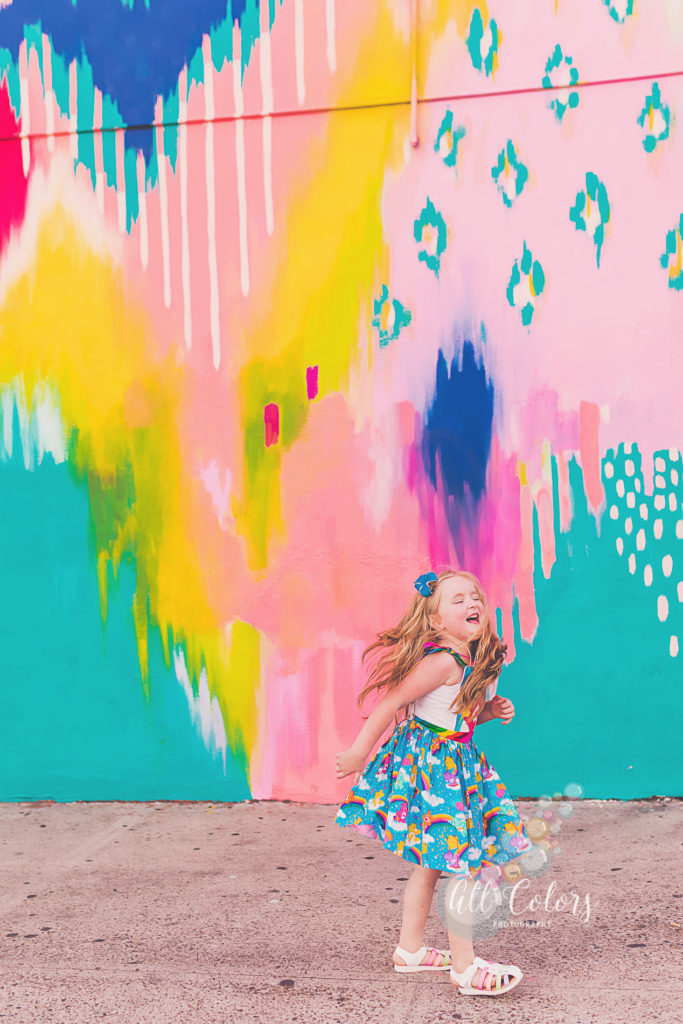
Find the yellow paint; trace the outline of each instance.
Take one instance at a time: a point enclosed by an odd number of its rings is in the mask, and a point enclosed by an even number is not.
[[[526,468],[526,464],[520,461],[519,461],[517,465],[517,473],[522,487],[528,485],[528,481]]]
[[[681,235],[680,230],[676,228],[676,261],[669,266],[669,278],[672,279],[676,278],[681,272],[683,266],[683,262],[681,242]]]
[[[381,196],[386,170],[401,167],[409,128],[409,106],[347,115],[330,114],[301,156],[301,175],[290,191],[286,223],[274,239],[276,272],[266,302],[253,301],[245,317],[243,308],[236,309],[229,335],[249,338],[249,348],[241,365],[237,351],[232,366],[239,376],[240,423],[245,441],[243,467],[235,477],[231,509],[238,533],[245,538],[248,563],[255,572],[264,569],[275,550],[270,546],[285,538],[279,482],[282,458],[305,424],[309,410],[304,386],[306,366],[320,364],[321,397],[325,391],[346,390],[352,366],[360,360],[358,320],[388,276],[389,258],[381,217]],[[337,93],[329,98],[331,107],[365,104],[378,95],[408,98],[406,69],[411,67],[410,42],[395,25],[393,5],[385,0],[365,23],[365,34],[358,39],[355,67],[348,69]],[[486,4],[477,0],[435,0],[421,7],[418,68],[427,68],[431,51],[454,19],[461,39],[466,38],[474,6],[479,6],[485,23],[489,22]],[[264,449],[262,408],[270,401],[280,405],[280,445]],[[372,349],[367,357],[372,371]]]
[[[160,359],[143,309],[125,298],[121,269],[84,243],[73,220],[57,205],[39,225],[34,262],[9,288],[1,310],[0,385],[21,376],[29,410],[37,393],[46,385],[57,394],[75,476],[88,486],[94,530],[96,565],[102,616],[107,616],[107,589],[124,557],[136,560],[136,589],[132,609],[143,685],[148,696],[148,637],[150,627],[159,626],[168,664],[171,643],[183,646],[190,678],[196,682],[205,664],[211,692],[217,695],[232,748],[250,747],[255,734],[254,691],[258,683],[258,633],[246,624],[235,625],[230,644],[205,593],[193,524],[193,482],[187,475],[181,455],[178,427],[182,374],[174,352]]]
[[[648,111],[648,124],[651,132],[653,128],[654,118],[654,108],[652,103],[650,103]]]

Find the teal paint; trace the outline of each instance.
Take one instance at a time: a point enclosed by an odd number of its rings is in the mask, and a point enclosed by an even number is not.
[[[96,178],[94,139],[93,127],[94,119],[94,84],[91,65],[85,57],[77,65],[77,127],[80,133],[78,137],[78,161],[90,170],[93,189],[95,188]]]
[[[187,96],[184,98],[188,99],[190,92],[192,83],[202,84],[204,79],[204,69],[203,56],[201,48],[197,48],[192,59],[188,62],[187,79]]]
[[[68,68],[64,59],[59,53],[55,51],[52,41],[50,39],[51,50],[52,56],[51,60],[52,80],[52,87],[60,113],[68,116],[69,112],[69,77]]]
[[[569,465],[574,520],[567,534],[555,529],[556,560],[548,580],[542,573],[537,517],[534,513],[534,586],[539,625],[531,644],[520,638],[517,601],[513,613],[516,658],[502,672],[497,691],[513,701],[516,714],[509,726],[494,721],[477,728],[480,744],[516,798],[561,792],[571,781],[582,784],[587,798],[630,800],[657,795],[679,795],[683,789],[683,768],[678,754],[682,712],[669,698],[681,665],[667,653],[671,622],[659,623],[641,581],[629,573],[615,546],[615,526],[603,515],[599,529],[587,507],[581,470],[574,458]],[[557,467],[552,459],[554,506],[558,506]],[[568,632],[568,624],[585,623],[582,631]]]
[[[152,129],[151,134],[152,138],[149,158],[146,163],[145,172],[145,182],[146,190],[150,191],[156,186],[158,178],[158,160],[157,137],[156,131]]]
[[[169,96],[165,97],[163,102],[164,140],[164,151],[170,162],[172,168],[175,173],[177,160],[178,144],[178,131],[177,124],[179,116],[179,100],[178,91],[176,88]]]
[[[228,2],[226,16],[222,22],[212,27],[210,32],[212,63],[217,72],[221,70],[225,61],[231,61],[233,54],[233,19],[230,1]]]
[[[0,48],[0,70],[6,81],[10,102],[17,118],[20,112],[20,83],[18,67],[10,51],[4,48]]]
[[[102,131],[103,164],[107,185],[117,187],[116,162],[116,133],[112,131]],[[117,107],[108,96],[103,96],[102,114],[103,126],[113,127],[122,123]]]
[[[133,222],[137,219],[139,212],[139,203],[136,166],[137,158],[137,151],[129,148],[125,150],[124,166],[126,204],[126,228],[129,233]]]
[[[0,559],[6,584],[0,591],[0,613],[4,635],[13,641],[2,645],[3,713],[0,717],[0,801],[51,799],[58,801],[180,799],[237,801],[251,798],[243,763],[227,751],[225,773],[222,757],[207,750],[191,718],[184,691],[164,662],[158,631],[150,636],[150,700],[145,700],[141,684],[131,607],[135,584],[134,568],[130,561],[119,566],[118,581],[111,586],[106,624],[100,617],[95,565],[89,540],[90,518],[87,487],[74,481],[70,467],[45,456],[34,472],[25,472],[21,443],[14,443],[14,457],[0,464]],[[15,416],[14,438],[20,438]]]

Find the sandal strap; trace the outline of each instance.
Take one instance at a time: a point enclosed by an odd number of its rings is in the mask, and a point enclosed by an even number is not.
[[[399,946],[396,947],[396,951],[401,958],[405,961],[407,966],[416,966],[420,964],[427,950],[427,946],[423,946],[415,952],[410,952]]]
[[[400,957],[404,960],[407,966],[433,966],[436,960],[439,955],[444,958],[444,964],[441,966],[449,966],[451,962],[451,953],[435,948],[424,945],[413,954],[397,945],[396,951]],[[423,964],[422,962],[426,954],[428,959]]]

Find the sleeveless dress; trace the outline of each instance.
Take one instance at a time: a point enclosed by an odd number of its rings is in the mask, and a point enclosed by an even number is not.
[[[479,708],[467,719],[448,709],[471,669],[454,650],[426,643],[424,656],[445,649],[465,668],[461,684],[440,686],[409,706],[410,717],[402,721],[371,759],[337,811],[335,822],[341,827],[350,826],[362,834],[379,839],[383,846],[407,861],[464,878],[477,879],[488,865],[502,865],[534,847],[501,778],[472,740]],[[496,687],[494,682],[486,692],[490,700]],[[433,719],[420,717],[429,713]]]

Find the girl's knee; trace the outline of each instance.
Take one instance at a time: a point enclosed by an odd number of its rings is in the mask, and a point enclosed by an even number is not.
[[[430,881],[436,883],[443,872],[439,869],[433,869],[420,865],[416,865],[414,869],[413,873]]]

